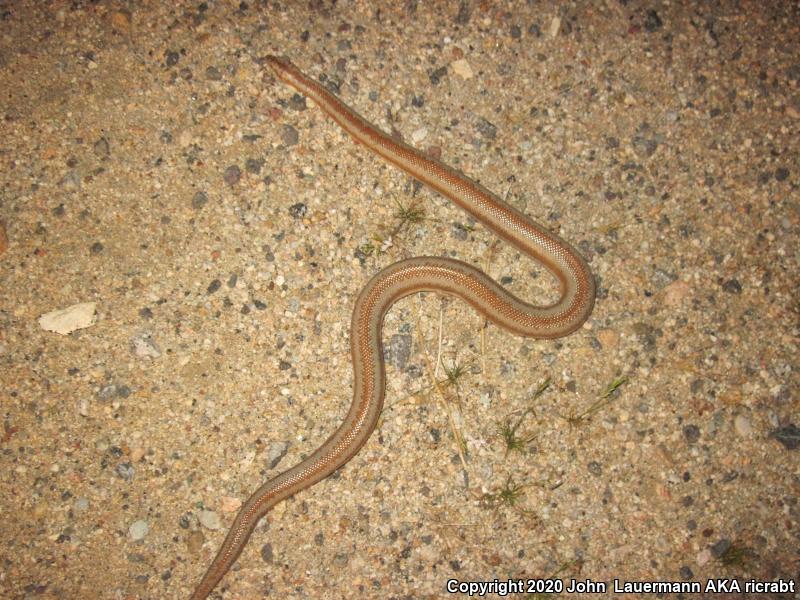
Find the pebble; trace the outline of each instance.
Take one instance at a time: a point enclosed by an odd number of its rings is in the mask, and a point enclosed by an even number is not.
[[[109,21],[114,28],[122,32],[128,32],[131,25],[132,14],[127,10],[121,9],[123,10],[114,10],[109,15]]]
[[[769,434],[783,444],[787,450],[796,450],[800,445],[800,430],[794,424],[790,424],[773,431]]]
[[[560,17],[556,16],[551,21],[549,29],[549,34],[551,38],[555,38],[558,34],[561,26],[561,21]]]
[[[56,310],[43,314],[39,319],[39,324],[42,329],[56,333],[66,335],[80,329],[87,328],[95,324],[96,320],[96,304],[93,302],[75,304],[65,308]]]
[[[121,463],[117,465],[116,470],[117,474],[125,481],[133,481],[135,474],[135,468],[131,464],[126,462],[127,463]]]
[[[732,294],[738,295],[742,293],[742,286],[740,282],[736,279],[731,279],[723,283],[722,288],[725,292]]]
[[[141,334],[131,339],[132,350],[137,357],[144,358],[158,358],[161,356],[161,352],[156,343],[152,339],[150,334]]]
[[[494,140],[497,135],[497,128],[494,124],[487,120],[482,118],[477,121],[476,127],[477,131],[481,134],[481,136],[489,140]]]
[[[704,549],[697,554],[696,561],[699,566],[703,566],[708,563],[711,559],[711,553],[708,549]]]
[[[731,545],[731,541],[726,538],[722,538],[710,547],[710,552],[714,558],[720,558],[730,549]]]
[[[460,59],[450,63],[454,73],[466,80],[470,79],[475,76],[468,61],[464,59]]]
[[[188,550],[190,554],[197,554],[200,552],[205,541],[205,537],[200,530],[195,530],[190,532],[186,539],[187,550]]]
[[[144,520],[138,520],[130,525],[129,530],[129,534],[132,540],[137,541],[142,539],[148,534],[149,530],[149,524]]]
[[[428,136],[428,132],[427,128],[422,127],[415,130],[411,135],[411,141],[416,144],[424,140]]]
[[[284,441],[273,441],[270,445],[268,452],[267,460],[268,468],[273,469],[277,466],[286,454],[289,446],[288,442]]]
[[[413,344],[413,340],[411,336],[407,334],[395,334],[390,338],[389,343],[385,348],[384,352],[386,361],[393,366],[402,370],[407,364],[409,360]]]
[[[231,165],[224,170],[223,179],[228,186],[232,186],[239,182],[241,178],[241,171],[238,165]]]
[[[620,337],[618,332],[612,329],[604,328],[597,331],[597,338],[604,349],[611,349],[617,347]]]
[[[197,191],[194,195],[191,201],[191,205],[193,209],[198,210],[207,204],[208,200],[208,194],[202,191]]]
[[[107,158],[110,154],[110,148],[107,138],[101,137],[94,144],[93,148],[95,155],[99,158]]]
[[[669,306],[676,306],[681,304],[689,292],[690,288],[689,284],[680,280],[676,280],[665,287],[663,291],[664,303]]]
[[[238,511],[242,504],[242,501],[237,497],[227,496],[223,496],[220,501],[220,508],[222,512],[229,513],[233,512]]]
[[[263,561],[269,564],[273,564],[273,549],[271,544],[267,543],[262,546],[261,551],[261,556]]]
[[[297,144],[299,140],[299,135],[296,129],[290,125],[284,125],[282,132],[282,139],[283,143],[287,146],[293,146]]]
[[[698,427],[694,425],[688,425],[683,428],[683,434],[686,440],[690,444],[694,444],[699,440],[700,436],[700,431]]]
[[[648,10],[646,16],[645,20],[644,25],[645,30],[649,33],[653,33],[661,28],[663,24],[661,19],[655,10]]]
[[[749,419],[743,415],[737,415],[734,419],[734,425],[736,433],[741,437],[746,438],[751,436],[753,430],[752,425]]]
[[[199,512],[198,518],[199,522],[206,528],[212,530],[217,530],[221,529],[222,525],[220,519],[218,515],[215,511],[209,510],[203,510]]]

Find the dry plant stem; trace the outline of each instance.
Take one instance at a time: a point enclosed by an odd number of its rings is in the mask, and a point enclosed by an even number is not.
[[[433,291],[461,298],[493,323],[518,335],[540,338],[557,338],[573,332],[588,318],[594,304],[595,284],[587,264],[574,248],[463,174],[390,137],[369,123],[318,83],[306,76],[285,58],[270,56],[265,61],[278,78],[312,100],[349,134],[368,149],[454,202],[497,235],[546,267],[560,282],[560,299],[551,305],[535,306],[518,299],[477,268],[459,261],[436,257],[417,257],[396,263],[382,270],[369,281],[358,297],[352,318],[350,339],[354,377],[353,401],[343,423],[322,445],[302,462],[264,483],[243,505],[219,551],[192,595],[192,600],[204,600],[238,558],[258,521],[277,503],[325,478],[350,460],[359,450],[371,434],[382,410],[385,386],[381,333],[384,315],[399,298],[421,291]]]

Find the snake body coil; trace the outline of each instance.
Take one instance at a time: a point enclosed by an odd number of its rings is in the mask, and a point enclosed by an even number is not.
[[[270,56],[265,60],[277,77],[311,99],[356,140],[386,160],[454,202],[499,236],[546,267],[559,281],[561,294],[556,302],[547,306],[535,306],[518,299],[478,269],[457,260],[434,257],[421,257],[400,261],[382,270],[367,283],[356,301],[351,324],[351,347],[354,376],[353,401],[343,423],[315,452],[298,464],[263,484],[243,505],[217,555],[193,593],[192,600],[204,600],[240,555],[258,521],[277,503],[327,477],[351,459],[371,435],[382,409],[385,390],[385,376],[381,338],[383,318],[394,302],[407,295],[422,291],[433,291],[460,297],[495,324],[523,336],[539,338],[557,338],[573,332],[588,318],[594,305],[595,285],[590,270],[581,255],[566,242],[536,223],[466,176],[378,130],[318,83],[307,77],[285,58]]]

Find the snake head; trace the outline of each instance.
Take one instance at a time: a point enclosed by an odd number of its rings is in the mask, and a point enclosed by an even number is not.
[[[272,70],[277,77],[285,81],[290,80],[292,74],[300,72],[291,62],[286,56],[267,55],[265,59],[267,64]]]

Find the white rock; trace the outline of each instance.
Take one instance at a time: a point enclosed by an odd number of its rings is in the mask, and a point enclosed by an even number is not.
[[[420,142],[426,138],[428,134],[428,130],[423,127],[414,131],[411,136],[412,143],[416,144]]]
[[[218,515],[215,511],[205,510],[202,510],[199,515],[198,518],[201,524],[208,529],[213,530],[217,530],[221,529],[222,525]]]
[[[53,311],[43,314],[39,319],[40,326],[45,330],[61,334],[66,335],[76,330],[86,328],[95,324],[96,320],[95,309],[97,305],[93,302],[74,304],[66,308]]]
[[[137,541],[143,539],[147,534],[149,530],[149,526],[147,522],[143,520],[138,520],[132,524],[129,528],[129,534],[132,540]]]
[[[144,358],[158,358],[162,355],[157,345],[152,339],[149,334],[143,334],[133,338],[131,341],[132,350],[136,356]]]
[[[451,64],[453,71],[464,79],[470,79],[474,76],[470,65],[468,61],[464,59],[460,59],[455,61]]]
[[[221,499],[221,503],[220,507],[223,512],[230,513],[238,511],[242,504],[242,501],[236,497],[226,496]]]
[[[557,36],[559,32],[560,28],[561,21],[560,17],[557,16],[552,19],[549,30],[549,35],[553,38]]]
[[[744,438],[752,436],[753,429],[752,425],[749,419],[743,415],[737,415],[734,420],[734,427],[736,431],[739,436]]]

